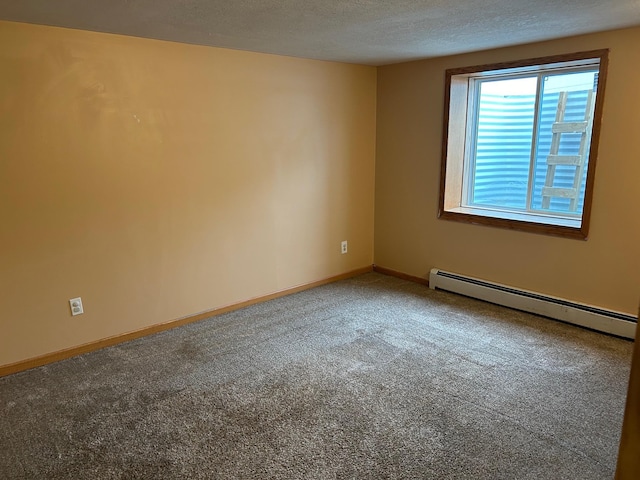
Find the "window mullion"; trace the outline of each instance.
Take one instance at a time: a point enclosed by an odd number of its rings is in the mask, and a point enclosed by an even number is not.
[[[539,127],[541,103],[541,94],[544,75],[541,73],[537,75],[536,96],[534,110],[533,136],[531,146],[529,172],[527,188],[526,211],[532,211],[532,203],[533,191],[535,187],[534,182],[535,178],[536,156],[539,133]]]

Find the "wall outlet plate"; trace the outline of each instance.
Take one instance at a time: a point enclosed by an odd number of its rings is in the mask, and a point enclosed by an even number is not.
[[[84,313],[81,297],[77,297],[69,300],[71,311],[72,316],[74,316],[79,315]]]
[[[341,242],[341,252],[342,254],[346,254],[348,251],[348,243],[346,240]]]

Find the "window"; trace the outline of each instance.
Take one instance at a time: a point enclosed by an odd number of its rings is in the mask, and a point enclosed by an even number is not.
[[[608,50],[601,50],[524,61],[447,70],[442,169],[439,218],[583,239],[587,238]]]

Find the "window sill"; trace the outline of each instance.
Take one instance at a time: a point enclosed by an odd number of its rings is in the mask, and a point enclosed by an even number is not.
[[[468,207],[456,207],[439,212],[439,218],[449,220],[472,224],[496,227],[547,235],[586,240],[587,236],[584,224],[580,219],[572,219],[525,213],[491,210]]]

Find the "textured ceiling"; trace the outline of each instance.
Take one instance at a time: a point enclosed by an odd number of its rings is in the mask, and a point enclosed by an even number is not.
[[[66,27],[301,57],[376,65],[472,51],[631,26],[640,25],[640,0],[343,0],[0,0],[0,19]]]

